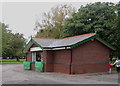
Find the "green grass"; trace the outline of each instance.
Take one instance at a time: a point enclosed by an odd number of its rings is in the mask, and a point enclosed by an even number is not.
[[[0,64],[23,64],[23,62],[3,62]]]
[[[26,59],[20,59],[20,61],[26,61]]]
[[[0,61],[16,61],[16,59],[3,59],[1,60]],[[19,61],[25,61],[25,59],[19,59]]]
[[[16,61],[16,59],[3,59],[1,60],[0,61]]]
[[[0,64],[24,64],[22,63],[26,60],[24,59],[19,59],[19,61],[16,61],[16,59],[2,59],[1,61],[0,59],[1,63]]]

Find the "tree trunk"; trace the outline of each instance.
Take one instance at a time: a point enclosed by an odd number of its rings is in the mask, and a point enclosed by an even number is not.
[[[16,57],[16,60],[19,61],[19,57]]]

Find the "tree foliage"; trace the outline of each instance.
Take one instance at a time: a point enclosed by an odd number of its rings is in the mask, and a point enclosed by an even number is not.
[[[6,29],[9,27],[3,23],[0,23],[0,24],[2,27],[0,29],[2,29],[2,56],[3,58],[10,57],[23,57],[24,55],[22,52],[22,50],[25,44],[25,37],[24,39],[23,34],[15,33],[15,34],[11,32],[11,30]]]
[[[42,23],[41,23],[37,21],[36,23],[36,27],[39,28],[40,28],[38,32],[37,33],[36,37],[40,37],[53,38],[60,38],[62,36],[63,32],[62,28],[65,22],[66,18],[71,17],[74,12],[75,14],[75,8],[74,8],[70,5],[58,5],[60,6],[56,6],[56,7],[51,9],[51,11],[47,13],[43,13],[43,17],[41,18],[43,18]]]
[[[81,6],[77,13],[74,14],[73,17],[68,19],[67,22],[64,27],[66,35],[64,36],[71,36],[78,35],[91,32],[95,32],[103,36],[108,36],[108,34],[109,34],[113,35],[111,33],[113,32],[114,28],[115,21],[116,17],[114,6],[114,4],[112,3],[104,3],[96,2],[98,3],[91,4],[87,4],[85,7]]]
[[[119,40],[120,36],[119,38],[120,34],[120,32],[118,32],[118,28],[120,28],[119,24],[118,24],[120,20],[119,16],[116,16],[120,13],[118,12],[117,14],[117,7],[120,5],[116,5],[112,3],[106,2],[108,3],[104,3],[98,2],[92,4],[88,4],[85,6],[81,6],[78,11],[78,12],[74,14],[72,18],[67,19],[66,23],[63,28],[64,28],[64,37],[75,36],[75,35],[79,35],[87,33],[96,33],[101,36],[104,40],[108,40],[106,41],[112,44],[112,45],[118,47],[120,43],[120,38]],[[113,54],[118,56],[118,54],[114,54],[119,51],[117,50],[112,53],[115,53]],[[116,22],[118,26],[117,28],[116,26]],[[120,52],[119,55],[120,57]]]
[[[114,41],[117,48],[115,52],[115,55],[120,57],[120,1],[116,6],[117,10],[116,8],[117,15],[116,22],[116,30],[114,31],[115,35],[114,33],[114,38],[112,38],[116,40]]]

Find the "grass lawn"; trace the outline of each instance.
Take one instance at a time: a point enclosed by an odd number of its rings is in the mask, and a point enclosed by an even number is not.
[[[23,62],[3,62],[0,64],[23,64]]]
[[[16,59],[3,59],[1,60],[0,61],[16,61]],[[18,59],[21,61],[25,61],[25,59]]]
[[[24,59],[19,59],[19,61],[16,61],[16,59],[2,59],[1,61],[0,59],[1,63],[0,64],[24,64],[22,63],[26,60]]]

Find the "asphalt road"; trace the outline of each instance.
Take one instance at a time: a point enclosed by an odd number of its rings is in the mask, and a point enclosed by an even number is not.
[[[117,73],[109,74],[105,74],[89,75],[84,75],[70,76],[62,74],[43,72],[39,73],[40,72],[28,71],[24,71],[23,69],[23,65],[21,64],[11,64],[7,65],[5,64],[3,65],[2,66],[2,72],[0,74],[2,73],[2,84],[118,84],[118,75]]]

